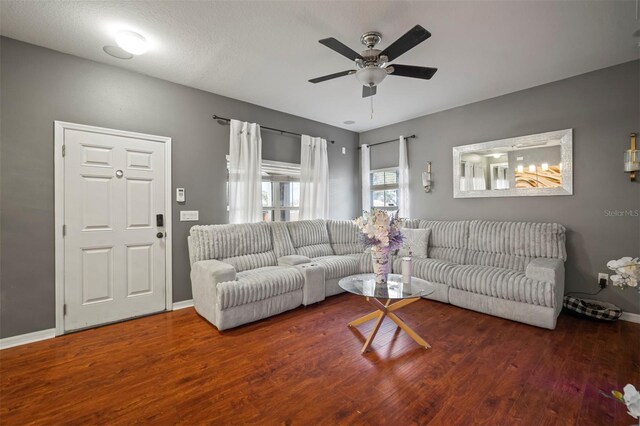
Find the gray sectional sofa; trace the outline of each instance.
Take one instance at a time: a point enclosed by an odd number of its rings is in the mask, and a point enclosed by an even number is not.
[[[371,257],[360,241],[358,228],[350,221],[321,220],[308,221],[197,226],[192,227],[188,238],[194,306],[198,313],[221,330],[269,317],[300,306],[319,302],[343,291],[337,284],[341,278],[354,274],[372,272]],[[442,221],[412,220],[407,222],[406,228],[430,228],[427,258],[413,258],[413,275],[432,282],[437,290],[427,298],[496,316],[554,330],[561,307],[564,289],[565,227],[554,223],[498,222],[476,220],[464,221]],[[394,272],[400,272],[400,258],[394,258],[392,266]]]

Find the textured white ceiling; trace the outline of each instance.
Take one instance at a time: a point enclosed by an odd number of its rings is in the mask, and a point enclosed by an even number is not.
[[[0,33],[5,36],[304,117],[357,131],[362,131],[553,81],[638,58],[636,1],[529,1],[351,2],[263,1],[192,2],[174,1],[151,2],[117,1],[23,1],[1,0],[0,5]],[[431,81],[389,76],[380,86],[374,100],[374,118],[370,119],[369,101],[361,99],[361,88],[353,75],[314,85],[306,81],[310,78],[353,68],[350,61],[318,43],[321,38],[334,37],[358,51],[363,48],[358,39],[366,31],[375,30],[383,33],[382,49],[416,24],[421,24],[433,34],[431,38],[398,59],[396,63],[438,67],[438,71]],[[110,57],[101,50],[104,45],[113,44],[114,32],[128,28],[143,34],[152,43],[149,53],[127,61]],[[354,120],[356,124],[344,125],[345,120]],[[226,111],[209,111],[223,116]]]

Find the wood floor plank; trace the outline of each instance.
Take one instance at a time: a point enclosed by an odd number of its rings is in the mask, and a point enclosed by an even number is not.
[[[355,330],[346,323],[371,311],[371,307],[357,296],[343,294],[305,308],[301,308],[255,323],[221,332],[197,315],[193,308],[141,318],[0,351],[0,425],[43,424],[261,424],[360,424],[425,425],[479,424],[492,425],[527,424],[631,424],[623,407],[596,394],[599,388],[617,388],[640,381],[640,325],[622,322],[609,324],[591,323],[561,314],[556,331],[545,330],[426,300],[419,301],[397,311],[403,320],[434,347],[427,350],[419,346],[392,322],[384,320],[370,352],[360,355],[360,349],[373,324],[362,324]]]

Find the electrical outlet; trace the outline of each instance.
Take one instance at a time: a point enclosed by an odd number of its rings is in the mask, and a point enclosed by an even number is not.
[[[180,211],[180,221],[199,221],[199,211],[195,210],[197,211]]]
[[[608,285],[609,275],[605,273],[599,273],[598,276],[598,283],[600,287],[600,288],[604,288]]]

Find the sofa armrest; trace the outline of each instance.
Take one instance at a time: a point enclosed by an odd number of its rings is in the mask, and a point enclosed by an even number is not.
[[[294,267],[301,271],[304,276],[303,297],[303,305],[305,306],[325,300],[326,291],[325,284],[325,271],[320,265],[313,263],[303,263]]]
[[[301,255],[289,255],[278,258],[278,266],[294,266],[312,262],[309,257]]]
[[[555,301],[555,306],[556,314],[558,314],[562,308],[564,293],[565,274],[564,261],[561,259],[536,258],[529,263],[526,268],[525,275],[529,278],[544,282],[552,283]]]
[[[222,282],[233,281],[236,279],[236,270],[232,265],[216,260],[206,260],[195,262],[192,266],[191,274],[192,294],[195,308],[198,313],[216,326],[216,320],[215,316],[217,299],[217,284]]]

